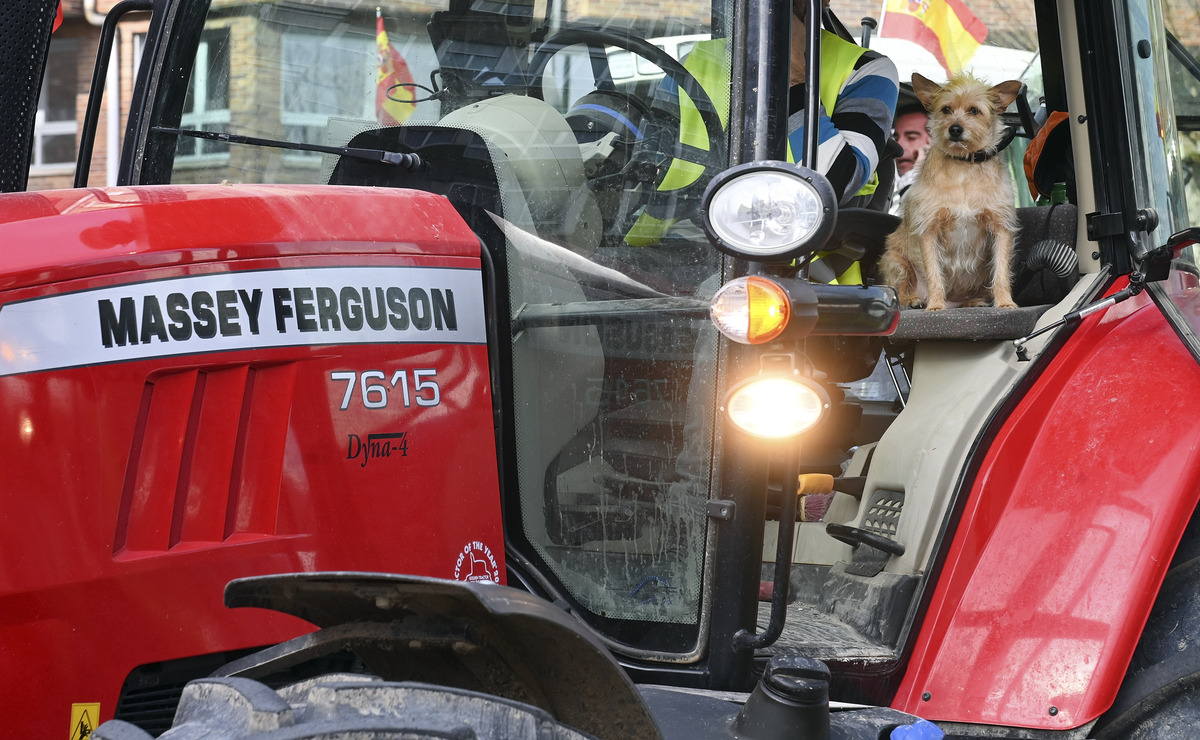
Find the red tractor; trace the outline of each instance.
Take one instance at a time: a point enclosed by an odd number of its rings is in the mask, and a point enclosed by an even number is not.
[[[145,24],[116,186],[87,187],[102,86],[97,84],[82,123],[75,189],[26,192],[32,131],[56,1],[31,0],[0,29],[0,250],[0,445],[6,450],[0,523],[0,692],[14,737],[293,737],[1195,738],[1200,724],[1200,454],[1186,399],[1199,393],[1200,68],[1194,4],[1181,0],[888,3],[882,38],[856,38],[822,3],[416,0],[125,0],[105,21],[95,77],[103,80],[121,18]],[[902,311],[874,267],[897,218],[886,211],[895,163],[882,160],[876,198],[839,208],[808,144],[786,163],[793,5],[824,21],[807,29],[807,131],[817,131],[819,49],[834,37],[883,49],[905,79],[924,62],[887,36],[889,23],[934,24],[929,6],[992,29],[970,47],[976,75],[1027,85],[1006,118],[1014,136],[1006,155],[1022,201],[1014,286],[1018,307]],[[818,264],[857,263],[862,284],[823,283]],[[1060,197],[1036,206],[1025,186]]]

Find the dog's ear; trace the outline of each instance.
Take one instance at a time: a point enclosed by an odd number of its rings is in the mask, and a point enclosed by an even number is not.
[[[927,111],[932,111],[933,99],[940,89],[939,85],[918,73],[914,72],[912,75],[912,85],[915,95]]]
[[[1024,84],[1017,80],[1010,80],[999,84],[991,88],[989,92],[993,102],[993,107],[996,112],[1001,113],[1007,109],[1020,93]]]

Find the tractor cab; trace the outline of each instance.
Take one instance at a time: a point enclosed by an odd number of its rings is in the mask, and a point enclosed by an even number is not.
[[[128,132],[124,170],[129,184],[307,184],[424,190],[445,196],[482,242],[509,581],[563,604],[644,680],[660,679],[667,665],[700,686],[743,685],[773,654],[817,658],[834,666],[835,697],[887,703],[904,679],[964,510],[979,494],[981,466],[1000,423],[1041,373],[1070,330],[1025,338],[1108,293],[1130,271],[1153,272],[1144,262],[1186,223],[1187,162],[1179,153],[1191,117],[1164,115],[1167,100],[1182,110],[1195,96],[1194,58],[1178,40],[1173,12],[1115,3],[1103,11],[1038,2],[1014,17],[988,16],[993,29],[966,66],[992,84],[1015,78],[1026,86],[1005,117],[1014,135],[1004,156],[1020,205],[1014,291],[1021,307],[901,312],[873,268],[895,219],[880,208],[839,207],[827,194],[814,152],[792,152],[799,165],[758,164],[785,159],[788,118],[790,31],[750,3],[639,4],[450,2],[448,6],[217,2],[155,15],[142,68],[143,113]],[[739,384],[774,376],[801,378],[821,421],[781,442],[731,426]],[[782,287],[792,326],[747,346],[718,339],[709,311],[732,311],[734,323],[758,310],[763,285]],[[944,80],[945,70],[909,42],[852,33],[826,12],[827,33],[886,50],[899,72],[901,101],[913,70]],[[816,253],[860,262],[863,285],[821,283]],[[1027,179],[1024,153],[1056,112],[1059,131],[1041,146]],[[345,320],[347,306],[331,300],[314,308],[321,321]],[[767,395],[776,421],[793,419],[783,396]],[[399,230],[419,213],[379,212]],[[821,35],[812,24],[812,69],[819,68]],[[1065,184],[1068,198],[1042,206],[1056,183]],[[1096,61],[1092,48],[1122,48]],[[734,277],[742,287],[713,295]],[[1113,80],[1136,81],[1114,93]]]

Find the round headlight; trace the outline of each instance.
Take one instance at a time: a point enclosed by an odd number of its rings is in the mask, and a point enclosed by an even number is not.
[[[704,226],[711,241],[721,250],[739,257],[756,261],[790,260],[819,250],[828,238],[836,222],[836,199],[832,188],[822,174],[798,165],[773,161],[752,163],[731,169],[714,178],[705,193],[704,208]]]
[[[739,429],[755,437],[780,440],[794,437],[812,429],[821,421],[830,406],[830,400],[823,389],[802,376],[776,376],[769,375],[755,377],[736,385],[727,396],[726,407],[729,418]]]

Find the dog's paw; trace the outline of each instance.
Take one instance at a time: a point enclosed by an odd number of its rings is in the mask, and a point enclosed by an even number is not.
[[[994,305],[998,308],[1018,308],[1014,301],[1009,300],[1007,301],[998,302]]]
[[[926,304],[924,299],[919,297],[914,297],[900,302],[908,308],[917,309],[924,308]]]
[[[985,298],[974,298],[963,303],[962,307],[966,308],[985,307],[990,306],[991,302]]]
[[[943,310],[947,308],[945,302],[938,301],[940,302],[930,302],[926,307],[926,311],[934,311]]]

